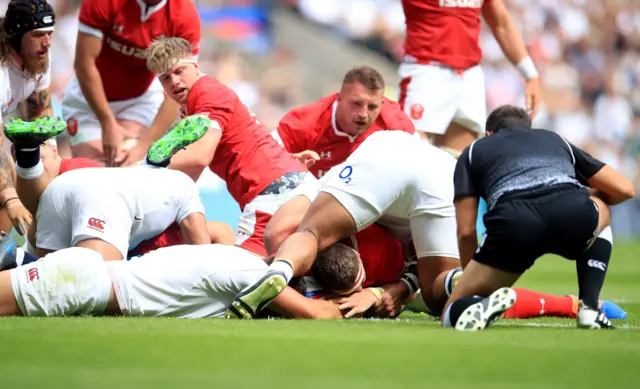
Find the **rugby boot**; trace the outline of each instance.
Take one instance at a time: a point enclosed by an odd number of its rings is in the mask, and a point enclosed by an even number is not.
[[[21,147],[37,147],[47,140],[56,136],[66,130],[67,125],[65,121],[59,118],[51,117],[47,117],[37,119],[31,122],[27,122],[20,119],[15,119],[10,121],[4,125],[4,135],[14,144]]]
[[[231,305],[225,313],[225,317],[229,319],[252,319],[281,292],[286,288],[287,282],[284,273],[277,271],[268,271],[262,278],[252,285],[246,288],[237,295]]]
[[[455,325],[455,329],[461,331],[475,331],[484,329],[488,327],[502,315],[506,311],[512,307],[516,301],[516,292],[511,288],[504,287],[497,290],[489,296],[465,309],[458,319]]]
[[[148,162],[153,165],[164,166],[168,164],[172,156],[189,145],[201,139],[212,125],[211,121],[208,117],[201,115],[193,115],[184,118],[174,125],[168,132],[150,146],[147,155]]]

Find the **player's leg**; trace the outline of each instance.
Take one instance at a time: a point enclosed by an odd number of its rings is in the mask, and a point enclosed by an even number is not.
[[[263,308],[282,291],[294,275],[299,276],[306,274],[310,269],[317,254],[321,250],[342,239],[351,235],[357,231],[356,222],[342,203],[329,193],[321,192],[314,201],[305,215],[297,231],[286,239],[277,251],[275,260],[269,267],[268,272],[262,278],[238,295],[227,313],[229,317],[234,317],[250,319]]]
[[[433,144],[447,151],[457,158],[463,150],[479,137],[484,135],[484,125],[486,118],[486,95],[484,81],[484,75],[479,65],[464,71],[462,74],[457,75],[458,79],[457,87],[458,91],[455,114],[446,132],[441,135],[435,135]]]
[[[110,299],[113,295],[112,282],[106,265],[99,255],[92,251],[78,248],[73,248],[56,252],[39,261],[5,272],[0,272],[0,314],[5,315],[21,314],[27,316],[64,316],[84,314],[100,315],[110,310]]]
[[[460,76],[448,68],[432,65],[402,64],[399,71],[401,77],[399,102],[405,112],[412,120],[422,139],[431,142],[436,137],[446,133],[447,129],[455,114],[458,98],[458,86]]]
[[[4,130],[6,137],[15,145],[16,165],[16,189],[21,201],[30,213],[36,213],[40,197],[51,181],[40,158],[40,144],[64,131],[66,125],[63,121],[56,118],[44,118],[31,122],[24,122],[18,119],[6,123]]]

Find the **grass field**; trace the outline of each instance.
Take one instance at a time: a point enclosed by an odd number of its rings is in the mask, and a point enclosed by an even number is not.
[[[0,389],[27,388],[254,388],[447,388],[499,389],[526,388],[640,388],[640,243],[616,245],[602,297],[619,303],[629,314],[628,321],[616,323],[620,329],[604,332],[575,330],[573,319],[503,320],[484,332],[460,333],[439,328],[437,323],[427,316],[407,314],[395,321],[252,321],[91,318],[48,319],[0,318]],[[556,294],[577,293],[573,263],[555,258],[544,258],[517,285]]]

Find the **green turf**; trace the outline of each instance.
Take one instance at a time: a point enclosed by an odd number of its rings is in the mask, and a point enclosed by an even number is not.
[[[460,333],[439,328],[436,322],[424,315],[405,315],[398,321],[345,321],[335,322],[253,321],[85,318],[59,319],[36,319],[12,318],[0,319],[0,388],[227,388],[410,388],[542,388],[640,388],[640,260],[640,243],[616,245],[602,298],[616,300],[629,314],[628,321],[615,323],[625,327],[615,331],[599,332],[574,329],[574,320],[549,319],[539,320],[504,320],[482,333]],[[573,263],[555,258],[544,258],[520,281],[519,286],[560,294],[577,293]]]

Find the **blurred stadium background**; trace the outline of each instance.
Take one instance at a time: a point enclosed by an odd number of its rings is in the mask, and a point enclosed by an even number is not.
[[[357,64],[367,64],[379,69],[387,81],[387,97],[397,98],[397,67],[402,54],[404,19],[400,0],[196,0],[203,23],[203,46],[200,61],[205,71],[231,87],[270,129],[275,128],[280,117],[289,109],[336,91],[346,69]],[[504,0],[521,31],[542,77],[544,98],[542,110],[534,123],[538,126],[557,131],[571,141],[620,170],[640,187],[640,0]],[[504,57],[490,33],[485,29],[480,40],[484,53],[483,63],[486,79],[488,109],[507,103],[523,103],[521,78]],[[56,8],[57,24],[53,47],[53,90],[58,99],[72,74],[78,10],[81,0],[49,0]],[[223,221],[235,226],[240,211],[219,179],[209,172],[199,180],[209,219]],[[613,228],[618,239],[640,238],[640,198],[614,208]],[[0,0],[0,7],[5,10],[8,0]]]

